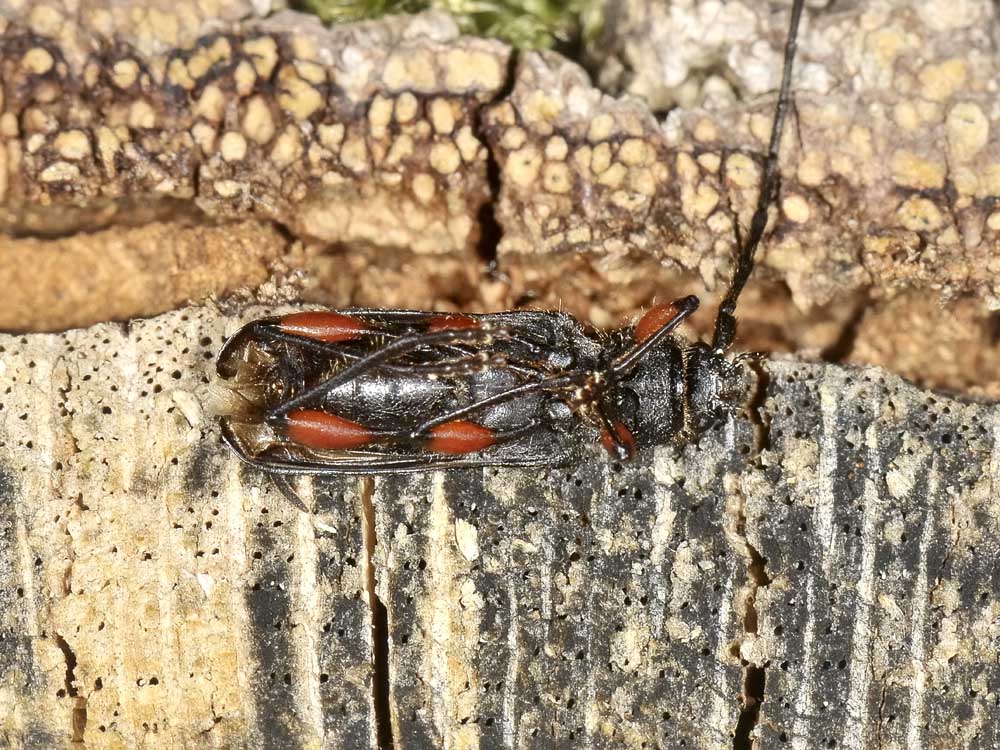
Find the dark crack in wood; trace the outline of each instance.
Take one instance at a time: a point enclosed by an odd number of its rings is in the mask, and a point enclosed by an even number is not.
[[[378,750],[390,750],[394,747],[392,726],[389,663],[389,637],[387,608],[377,593],[376,565],[374,557],[378,542],[376,533],[375,510],[373,503],[374,483],[371,478],[362,478],[359,495],[362,505],[363,540],[365,555],[364,565],[365,569],[366,592],[371,615],[372,664],[374,669],[372,684],[373,713],[375,722],[375,739]]]

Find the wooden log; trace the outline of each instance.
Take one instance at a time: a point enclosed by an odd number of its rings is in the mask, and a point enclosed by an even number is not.
[[[379,747],[378,732],[391,732],[396,747],[731,747],[758,737],[764,746],[943,746],[992,747],[999,740],[992,716],[1000,676],[996,652],[1000,410],[923,391],[881,371],[771,359],[750,408],[693,445],[659,448],[622,467],[610,462],[599,447],[584,465],[537,471],[501,469],[296,484],[314,513],[296,511],[266,477],[243,466],[220,444],[213,412],[225,407],[225,393],[213,379],[213,357],[224,336],[261,308],[226,315],[211,306],[189,308],[123,327],[111,323],[72,333],[3,337],[2,467],[0,738],[16,749],[83,741],[90,747],[137,747],[155,734],[162,747]]]
[[[728,276],[736,226],[751,210],[772,85],[765,74],[727,108],[689,100],[663,124],[641,103],[604,96],[576,66],[552,54],[524,53],[512,69],[505,45],[462,37],[441,14],[326,30],[297,13],[256,20],[249,5],[229,1],[211,18],[196,3],[111,15],[87,2],[73,11],[45,2],[3,8],[0,215],[0,328],[48,330],[170,310],[190,297],[203,303],[146,320],[0,341],[0,746],[373,747],[604,747],[890,746],[997,747],[998,407],[925,392],[881,371],[770,359],[750,409],[691,447],[664,447],[620,468],[599,450],[582,466],[545,472],[500,470],[295,485],[315,513],[299,514],[267,478],[240,466],[219,444],[213,413],[226,403],[213,383],[212,360],[226,332],[260,311],[228,298],[221,311],[205,298],[257,286],[252,298],[429,307],[564,306],[607,326],[659,295],[719,286]],[[817,15],[803,40],[796,134],[782,158],[783,200],[762,259],[762,279],[740,306],[744,347],[810,349],[882,364],[925,381],[996,395],[996,186],[995,60],[987,33],[997,9],[975,1],[945,24],[922,9],[875,6]],[[781,33],[762,3],[735,55],[775,72]],[[481,280],[476,255],[481,239],[497,240],[509,283]],[[654,14],[636,45],[639,61],[674,31]],[[687,30],[713,46],[705,17]],[[965,297],[941,312],[937,295]],[[276,293],[271,275],[299,284]],[[842,83],[864,84],[856,102]]]

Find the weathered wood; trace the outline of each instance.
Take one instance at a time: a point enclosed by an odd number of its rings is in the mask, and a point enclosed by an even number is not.
[[[360,480],[298,484],[314,515],[294,510],[267,478],[243,467],[220,445],[212,412],[226,402],[212,375],[212,358],[225,334],[260,308],[229,315],[197,306],[149,320],[57,335],[2,336],[0,420],[0,742],[15,748],[52,747],[78,736],[90,747],[135,747],[155,736],[161,747],[376,747],[373,652],[388,647],[389,720],[397,748],[462,747],[732,747],[734,734],[797,747],[995,747],[1000,603],[1000,410],[919,390],[877,369],[851,369],[776,360],[765,363],[768,380],[755,399],[762,425],[742,415],[692,446],[658,449],[625,468],[612,465],[598,446],[586,466],[550,471],[491,470],[377,479],[371,493]],[[368,564],[388,620],[388,640],[372,642]],[[363,523],[369,502],[375,517],[373,538]]]
[[[244,471],[220,445],[208,398],[214,356],[231,321],[210,309],[193,309],[124,327],[112,324],[60,335],[3,338],[0,351],[3,389],[0,434],[3,485],[0,548],[0,634],[0,746],[16,748],[52,748],[76,739],[91,747],[139,747],[155,738],[165,747],[228,747],[367,746],[374,735],[369,607],[366,601],[360,501],[354,485],[318,496],[315,520],[294,510],[265,478]]]
[[[513,53],[501,42],[464,37],[442,13],[325,29],[314,18],[289,12],[258,18],[262,4],[221,3],[214,19],[197,3],[121,3],[112,15],[96,0],[65,9],[55,1],[1,5],[0,58],[4,81],[0,160],[0,246],[1,328],[45,331],[156,312],[261,284],[270,271],[297,281],[308,298],[325,304],[484,309],[529,305],[568,309],[600,326],[614,325],[657,297],[719,291],[731,272],[732,251],[754,205],[786,26],[786,11],[767,2],[665,4],[633,0],[607,16],[614,57],[600,74],[632,65],[631,90],[649,96],[656,110],[667,92],[682,104],[663,118],[636,98],[613,98],[594,86],[579,66],[555,54]],[[990,35],[998,11],[986,0],[964,2],[961,9],[885,1],[810,11],[800,44],[794,115],[782,147],[782,196],[752,289],[741,302],[743,345],[748,349],[826,352],[831,358],[878,364],[928,384],[998,396],[999,353],[991,344],[1000,273],[1000,121],[993,105],[997,63]],[[482,280],[482,253],[497,250],[507,279]],[[920,319],[921,331],[895,325],[899,318]]]

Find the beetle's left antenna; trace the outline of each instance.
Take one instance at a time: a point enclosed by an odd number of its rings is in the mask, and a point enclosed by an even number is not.
[[[720,352],[732,345],[736,332],[736,321],[734,314],[738,299],[754,268],[756,251],[766,227],[769,207],[776,195],[779,179],[778,163],[779,147],[786,113],[789,106],[793,63],[797,46],[798,28],[805,0],[794,0],[788,34],[785,46],[782,79],[778,101],[774,117],[761,187],[756,208],[752,217],[747,240],[739,250],[732,282],[718,310],[712,345],[713,349]]]

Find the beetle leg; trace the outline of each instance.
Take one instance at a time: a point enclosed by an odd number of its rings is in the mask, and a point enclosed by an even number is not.
[[[311,509],[307,507],[296,491],[289,476],[285,474],[273,474],[271,478],[274,483],[287,500],[295,507],[306,513],[312,513]]]
[[[258,338],[304,348],[329,357],[356,361],[365,357],[367,353],[351,351],[337,343],[331,343],[318,339],[287,332],[274,327],[267,322],[249,329]],[[423,374],[437,374],[438,368],[441,374],[462,374],[482,365],[470,365],[452,371],[448,369],[452,363],[430,365],[406,366],[383,365],[383,369],[389,372],[413,372],[416,368]],[[463,357],[468,358],[474,355],[472,351],[450,346],[457,353],[454,363],[458,363]],[[389,332],[378,333],[391,338],[398,335]]]
[[[634,439],[623,423],[617,420],[612,422],[602,408],[598,406],[593,410],[600,425],[602,443],[610,455],[621,461],[627,461],[636,453],[636,447]]]
[[[699,307],[699,299],[692,295],[675,301],[665,306],[654,307],[641,319],[636,327],[637,344],[617,358],[610,368],[613,375],[620,377],[630,371],[638,362],[664,338],[670,334],[682,321],[693,313]]]
[[[546,378],[522,384],[438,416],[426,421],[413,430],[410,434],[411,439],[418,439],[439,425],[465,418],[483,409],[513,400],[527,394],[546,389],[558,390],[574,384],[581,378],[581,372],[566,375],[550,376]]]

